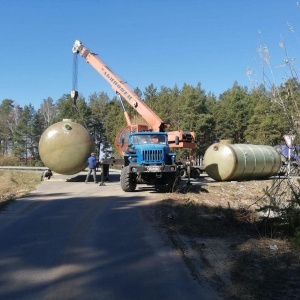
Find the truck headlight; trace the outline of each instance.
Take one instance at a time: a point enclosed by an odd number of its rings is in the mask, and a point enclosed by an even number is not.
[[[131,162],[135,162],[133,163],[137,162],[137,158],[135,157],[131,157],[130,155],[129,160]]]

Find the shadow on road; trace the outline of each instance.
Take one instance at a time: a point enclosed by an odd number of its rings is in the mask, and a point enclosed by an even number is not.
[[[96,178],[99,183],[103,181],[104,182],[115,182],[120,181],[120,175],[118,174],[110,174],[108,178],[103,178],[102,180],[102,175],[100,174],[96,174]],[[85,182],[87,174],[79,174],[74,177],[65,179],[68,182]],[[91,175],[89,179],[89,182],[93,182],[93,176]]]

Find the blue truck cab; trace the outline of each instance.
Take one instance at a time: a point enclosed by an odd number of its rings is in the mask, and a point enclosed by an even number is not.
[[[145,183],[150,185],[154,185],[157,190],[169,192],[174,190],[175,184],[179,177],[179,174],[176,163],[176,153],[172,152],[169,146],[167,133],[163,132],[137,132],[135,133],[131,133],[128,138],[128,146],[125,151],[124,160],[124,166],[121,172],[121,186],[124,191],[135,191],[137,183]]]

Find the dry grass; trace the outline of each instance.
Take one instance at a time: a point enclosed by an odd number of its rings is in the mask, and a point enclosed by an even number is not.
[[[40,172],[28,171],[0,170],[0,205],[9,200],[12,200],[18,197],[24,196],[34,189],[36,185],[40,182],[40,176],[41,176]]]
[[[264,189],[272,187],[272,180],[264,180],[260,181],[234,182],[217,182],[192,184],[186,188],[186,194],[172,194],[162,195],[162,201],[157,203],[154,214],[159,225],[182,255],[196,280],[202,281],[204,277],[222,293],[225,299],[300,299],[300,257],[299,250],[293,249],[287,239],[279,236],[270,238],[270,233],[256,213],[256,209],[268,204],[268,198],[264,196]],[[271,249],[276,246],[276,250]]]

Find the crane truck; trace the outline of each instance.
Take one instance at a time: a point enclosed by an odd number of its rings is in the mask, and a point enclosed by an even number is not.
[[[123,191],[128,192],[133,192],[136,188],[138,182],[143,182],[150,185],[154,185],[157,190],[168,192],[173,191],[180,177],[178,168],[176,162],[176,154],[170,149],[177,148],[195,148],[195,136],[194,132],[182,131],[166,131],[170,126],[169,122],[162,121],[158,115],[139,98],[137,94],[132,91],[97,55],[85,47],[81,41],[76,40],[73,46],[72,51],[75,55],[79,54],[109,83],[121,101],[127,126],[121,129],[115,140],[115,144],[117,148],[123,155],[123,166],[120,180]],[[148,125],[142,124],[133,124],[125,108],[124,100],[146,121]],[[72,90],[71,95],[75,101],[78,94],[77,90]]]

